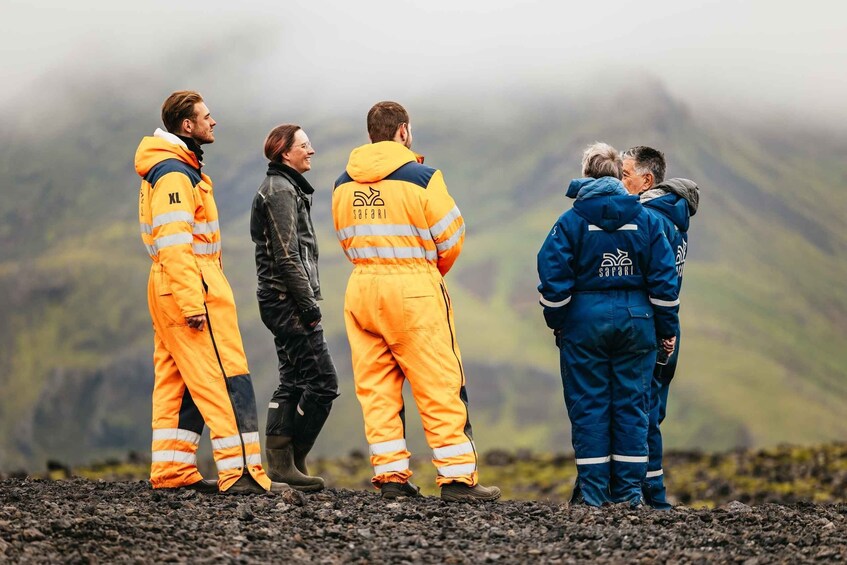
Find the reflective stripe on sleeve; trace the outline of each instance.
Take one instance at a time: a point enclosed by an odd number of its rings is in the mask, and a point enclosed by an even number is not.
[[[177,462],[192,465],[196,465],[197,459],[196,454],[175,450],[160,450],[156,451],[153,451],[151,455],[151,462],[155,463],[160,462]]]
[[[433,240],[429,230],[410,225],[396,224],[366,224],[364,225],[357,225],[337,230],[336,234],[339,240],[342,241],[357,236],[416,236],[426,240]]]
[[[575,459],[576,465],[593,465],[607,463],[611,461],[611,456],[604,456],[606,457],[583,458],[579,458]]]
[[[445,459],[451,457],[462,455],[470,453],[474,453],[474,443],[469,441],[460,444],[449,446],[445,446],[433,449],[433,459]]]
[[[660,476],[664,475],[663,474],[663,469],[658,469],[660,470],[652,471],[647,471],[646,476],[646,478],[652,478]]]
[[[667,301],[654,298],[650,297],[649,299],[650,303],[658,306],[665,307],[670,307],[677,306],[681,303],[679,299],[672,301]]]
[[[539,300],[540,304],[548,307],[555,308],[561,307],[568,304],[571,300],[571,296],[561,301],[556,302],[550,301],[546,299],[542,295]]]
[[[155,244],[158,250],[168,247],[183,244],[191,244],[193,240],[192,234],[188,233],[179,233],[166,236],[163,236],[155,239]]]
[[[140,227],[141,233],[149,235],[152,235],[153,228],[152,225],[145,223],[140,223]]]
[[[404,459],[381,465],[377,465],[373,467],[375,476],[376,475],[392,472],[398,472],[405,471],[409,469],[409,458]]]
[[[193,231],[194,234],[205,234],[214,233],[219,230],[219,222],[220,221],[216,220],[211,222],[202,222],[194,224]]]
[[[461,212],[457,206],[454,206],[443,218],[430,227],[430,232],[436,237],[442,233],[452,222],[461,216]]]
[[[405,439],[398,439],[372,444],[368,447],[371,455],[376,455],[389,453],[399,451],[407,450],[407,444]]]
[[[367,259],[372,258],[395,259],[409,259],[420,258],[430,260],[437,260],[437,251],[429,251],[421,247],[350,247],[345,252],[350,259]]]
[[[437,468],[437,475],[444,477],[455,477],[472,474],[476,469],[476,463],[467,463],[467,464],[446,465]]]
[[[455,234],[448,239],[443,242],[436,244],[436,249],[440,252],[446,251],[456,245],[465,232],[465,225],[463,224],[459,230],[457,230]]]
[[[158,254],[158,249],[155,245],[151,245],[145,244],[145,247],[149,255],[156,257]]]
[[[166,429],[154,429],[152,436],[153,441],[164,440],[177,440],[182,441],[196,445],[199,444],[200,434],[188,430],[176,428],[170,428]]]
[[[214,243],[196,243],[192,245],[195,255],[208,255],[216,253],[221,250],[221,242],[216,242]]]
[[[180,222],[186,222],[190,224],[194,224],[194,217],[191,213],[183,211],[174,211],[154,216],[152,224],[153,228],[161,226],[169,223]]]
[[[646,456],[628,456],[624,455],[612,454],[611,457],[612,461],[631,463],[649,463],[649,457],[645,455]]]

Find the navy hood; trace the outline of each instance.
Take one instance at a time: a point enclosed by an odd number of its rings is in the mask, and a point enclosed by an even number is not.
[[[577,214],[591,224],[601,227],[605,231],[610,232],[615,231],[632,220],[638,215],[642,208],[637,196],[628,194],[620,180],[612,177],[602,177],[598,179],[590,178],[573,179],[570,183],[566,193],[568,197],[576,198],[573,209]]]
[[[695,215],[699,202],[699,188],[696,183],[687,179],[679,178],[666,181],[641,194],[641,203],[646,207],[657,210],[670,219],[680,231],[687,231],[689,227],[689,217]]]

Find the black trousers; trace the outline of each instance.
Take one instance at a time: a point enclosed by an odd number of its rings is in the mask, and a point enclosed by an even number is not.
[[[262,322],[273,332],[278,357],[279,375],[279,385],[269,402],[266,436],[291,436],[295,445],[310,448],[318,436],[330,412],[333,400],[339,396],[337,374],[320,323],[313,329],[304,327],[299,318],[296,305],[290,297],[276,291],[259,290],[257,294]]]

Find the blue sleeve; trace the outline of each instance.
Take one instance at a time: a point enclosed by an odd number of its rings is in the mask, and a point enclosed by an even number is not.
[[[648,223],[650,238],[650,254],[646,274],[646,278],[649,300],[654,310],[656,331],[658,338],[668,338],[678,334],[679,326],[678,313],[679,309],[678,280],[675,264],[675,257],[669,242],[657,221],[653,220]]]
[[[571,299],[571,292],[574,285],[573,258],[573,247],[564,228],[564,221],[560,218],[549,233],[537,256],[537,266],[540,282],[538,289],[541,295],[539,302],[543,308],[543,312],[547,326],[555,330],[564,326],[565,310]]]

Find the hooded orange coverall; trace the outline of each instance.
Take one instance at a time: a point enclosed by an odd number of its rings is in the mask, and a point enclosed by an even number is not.
[[[148,303],[153,323],[155,379],[153,397],[151,485],[155,488],[181,487],[202,480],[196,464],[196,453],[204,422],[209,425],[220,490],[226,491],[246,470],[267,490],[271,482],[262,468],[255,398],[237,321],[234,297],[222,270],[220,232],[211,179],[201,172],[197,157],[178,137],[158,129],[153,136],[142,139],[135,156],[136,171],[143,178],[139,195],[139,214],[142,239],[153,261],[148,284]],[[208,323],[202,331],[190,328],[185,317],[206,314]]]
[[[389,482],[406,482],[412,474],[405,438],[402,388],[405,377],[409,380],[438,472],[437,483],[462,482],[472,486],[477,483],[477,460],[468,413],[464,374],[455,333],[451,303],[442,275],[447,273],[460,253],[465,233],[463,218],[447,190],[441,171],[419,164],[414,153],[399,143],[388,141],[361,146],[352,152],[345,173],[336,181],[332,202],[335,229],[346,255],[355,266],[348,283],[345,299],[345,323],[351,348],[356,393],[362,407],[376,486]]]

